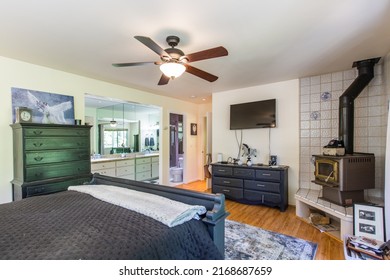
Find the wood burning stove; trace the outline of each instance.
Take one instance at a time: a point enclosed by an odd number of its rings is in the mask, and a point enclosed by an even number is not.
[[[356,202],[364,202],[364,190],[367,189],[375,188],[375,158],[374,154],[359,153],[355,153],[351,155],[339,156],[314,155],[315,169],[315,179],[313,182],[322,186],[322,199],[326,200],[339,205],[348,206]]]
[[[340,97],[339,102],[339,143],[343,143],[346,154],[334,156],[330,155],[315,155],[315,179],[313,182],[322,186],[323,199],[340,205],[347,206],[351,205],[356,202],[364,202],[364,189],[375,188],[375,158],[374,154],[355,153],[353,150],[354,126],[354,101],[374,76],[374,66],[380,59],[380,57],[359,61],[355,61],[352,66],[358,68],[358,76]]]

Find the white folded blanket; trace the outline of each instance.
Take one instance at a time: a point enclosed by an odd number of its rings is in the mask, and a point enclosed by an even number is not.
[[[167,226],[172,227],[181,224],[194,218],[199,220],[199,215],[206,213],[206,209],[204,206],[194,205],[190,205],[160,196],[143,192],[128,189],[109,185],[82,185],[78,186],[71,186],[67,189],[89,194],[98,199],[107,202],[129,209],[150,217],[161,222]]]

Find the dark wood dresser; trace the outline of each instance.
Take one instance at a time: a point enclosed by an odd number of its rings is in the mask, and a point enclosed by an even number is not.
[[[282,212],[286,210],[288,206],[288,166],[271,167],[263,165],[255,165],[251,166],[232,164],[226,164],[212,163],[212,193],[222,193],[229,199],[248,204],[261,204],[274,207],[278,207]]]
[[[67,125],[24,123],[11,124],[13,131],[13,150],[14,178],[11,183],[13,188],[13,200],[19,200],[27,197],[51,193],[66,190],[68,186],[82,184],[90,181],[91,177],[90,148],[90,130],[91,126],[81,125]]]

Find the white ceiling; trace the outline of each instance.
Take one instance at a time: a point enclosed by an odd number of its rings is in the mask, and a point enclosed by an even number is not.
[[[33,1],[13,0],[1,0],[0,19],[0,55],[69,72],[200,104],[203,98],[210,100],[212,92],[223,91],[332,72],[351,68],[353,61],[384,56],[390,52],[390,0],[249,0],[245,1],[229,0],[200,0],[194,1],[172,0],[144,0],[140,1],[118,0],[37,0]],[[168,47],[164,39],[169,35],[177,35],[182,39],[178,47],[187,54],[223,45],[229,52],[229,56],[194,62],[191,65],[218,76],[218,80],[212,83],[187,73],[163,86],[156,85],[162,73],[155,64],[122,68],[113,67],[111,63],[126,62],[159,61],[159,56],[135,39],[135,35],[150,37],[163,48]]]

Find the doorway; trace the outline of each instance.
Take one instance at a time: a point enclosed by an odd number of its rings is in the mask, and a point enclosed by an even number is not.
[[[183,183],[184,165],[184,152],[183,147],[184,135],[183,126],[184,128],[183,119],[183,115],[178,114],[170,113],[170,166],[169,170],[170,174],[170,182],[175,183]]]

